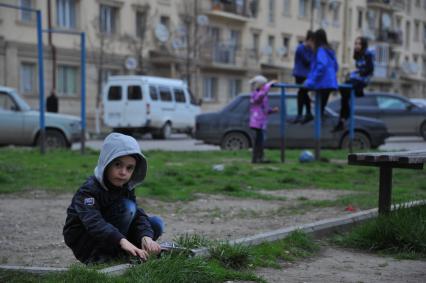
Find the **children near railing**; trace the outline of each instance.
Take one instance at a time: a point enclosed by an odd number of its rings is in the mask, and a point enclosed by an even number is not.
[[[321,114],[323,117],[325,106],[326,106],[331,92],[338,88],[337,78],[338,64],[336,58],[335,53],[328,43],[326,32],[322,29],[318,29],[314,34],[314,54],[309,74],[304,84],[304,86],[310,90],[314,90],[321,95]]]
[[[296,84],[303,84],[308,76],[313,55],[314,37],[314,31],[308,30],[304,42],[300,43],[296,49],[293,72],[295,79]],[[299,88],[297,96],[297,115],[293,123],[300,123],[304,124],[314,119],[311,113],[311,102],[308,93],[308,89],[304,88]],[[304,105],[306,109],[306,113],[303,118],[303,109]]]
[[[351,84],[355,92],[355,97],[362,97],[364,94],[363,89],[368,85],[369,81],[372,76],[374,72],[374,56],[372,52],[368,50],[368,39],[364,37],[357,37],[355,41],[353,58],[356,64],[356,70],[351,72],[348,80],[344,83]],[[344,129],[344,125],[349,116],[350,111],[350,107],[349,102],[351,89],[345,88],[340,88],[341,98],[341,104],[340,115],[338,124],[334,127],[333,131],[339,131]]]

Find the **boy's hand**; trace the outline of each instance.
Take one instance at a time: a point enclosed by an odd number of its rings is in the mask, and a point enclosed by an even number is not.
[[[142,241],[142,249],[151,254],[158,254],[161,252],[161,248],[159,244],[152,240],[150,237],[144,236],[141,241]]]
[[[119,243],[121,248],[125,251],[134,256],[135,256],[139,257],[142,261],[146,261],[147,260],[149,255],[148,255],[147,251],[138,248],[128,241],[127,239],[123,238],[122,238]]]

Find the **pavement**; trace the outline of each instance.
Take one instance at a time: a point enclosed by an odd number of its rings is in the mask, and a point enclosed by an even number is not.
[[[220,146],[209,145],[205,144],[201,141],[193,139],[184,134],[173,134],[171,138],[167,140],[154,140],[148,135],[137,138],[142,151],[154,150],[175,151],[215,151],[220,150]],[[409,150],[419,150],[423,149],[426,150],[426,142],[420,137],[391,137],[387,139],[385,144],[379,147],[380,150],[386,151]],[[100,150],[102,145],[103,140],[96,140],[94,139],[86,141],[86,147],[96,150]],[[77,143],[72,146],[72,150],[79,150],[81,145]]]

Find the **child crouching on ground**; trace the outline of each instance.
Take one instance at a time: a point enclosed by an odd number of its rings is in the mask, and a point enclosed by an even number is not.
[[[146,175],[147,165],[145,158],[142,154],[137,141],[132,137],[116,133],[112,133],[105,138],[93,176],[89,177],[75,194],[70,205],[67,210],[67,216],[63,232],[65,242],[72,250],[76,258],[85,264],[98,263],[103,263],[122,258],[127,254],[134,255],[145,261],[152,254],[158,254],[162,248],[155,241],[163,233],[164,223],[158,216],[148,217],[142,209],[137,207],[134,188],[143,181]]]

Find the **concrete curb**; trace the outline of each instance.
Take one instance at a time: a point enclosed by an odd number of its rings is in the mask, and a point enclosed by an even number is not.
[[[297,226],[293,226],[285,228],[262,233],[251,236],[229,241],[228,243],[232,245],[238,244],[247,245],[257,245],[266,242],[273,242],[284,238],[294,231],[300,230],[308,234],[311,234],[316,237],[320,237],[336,231],[342,231],[351,227],[352,225],[361,223],[372,218],[377,217],[379,209],[375,208],[335,218],[331,218],[310,223]],[[16,266],[0,265],[0,269],[22,271],[41,274],[51,272],[63,272],[68,270],[68,268],[38,267]],[[134,265],[129,264],[122,264],[98,270],[98,272],[109,275],[114,276],[123,274],[127,269]],[[426,200],[419,200],[391,206],[391,211],[402,207],[407,208],[426,204]],[[208,256],[209,252],[208,248],[193,249],[194,256]]]

